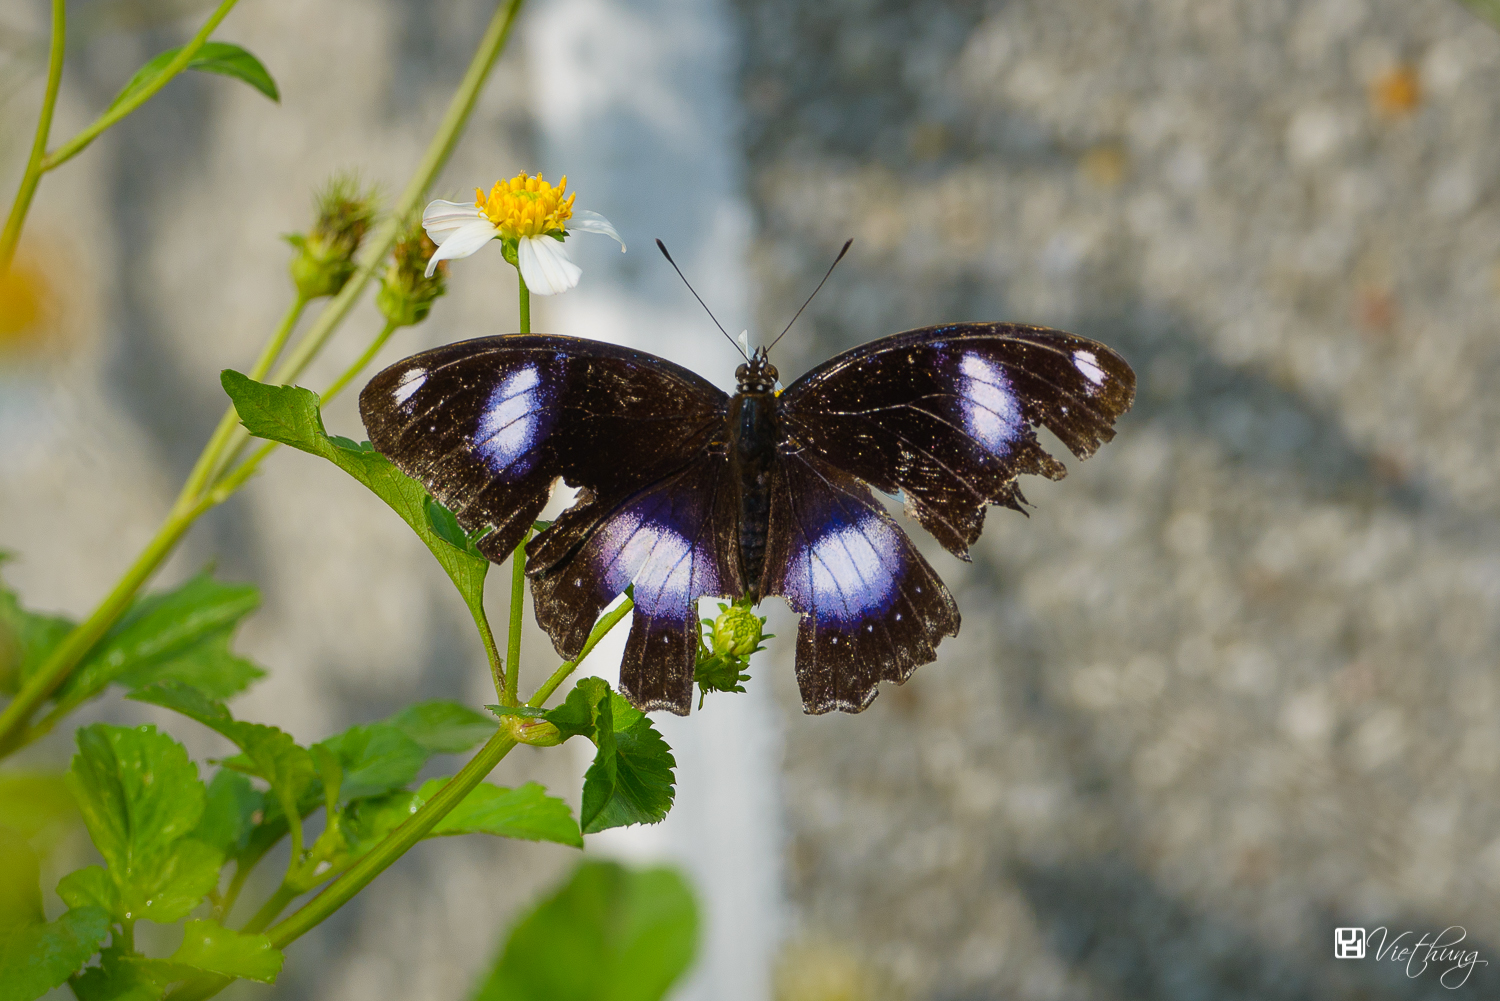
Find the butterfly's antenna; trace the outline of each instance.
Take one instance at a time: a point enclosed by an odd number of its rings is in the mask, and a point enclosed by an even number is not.
[[[840,252],[820,283],[807,300],[794,316],[785,329],[766,347],[768,353],[790,329],[826,282],[834,269],[846,254],[853,242],[851,238],[845,242]]]
[[[718,328],[731,343],[748,362],[749,357],[734,338],[726,331],[693,288],[676,264],[662,241],[658,238],[655,242],[664,256],[677,272],[690,291],[703,307]]]

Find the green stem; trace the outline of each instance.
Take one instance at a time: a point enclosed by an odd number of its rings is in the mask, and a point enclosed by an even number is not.
[[[245,934],[254,934],[263,931],[281,912],[293,900],[301,894],[284,882],[263,905],[241,930]]]
[[[501,703],[505,702],[506,685],[504,664],[497,647],[484,609],[482,595],[468,607],[479,631],[486,653],[497,697]]]
[[[519,327],[522,334],[531,334],[530,297],[529,289],[518,268],[519,296]]]
[[[509,0],[508,4],[496,11],[434,138],[417,170],[386,219],[366,243],[359,266],[341,291],[324,309],[288,360],[275,372],[272,382],[288,385],[316,355],[343,317],[352,307],[401,232],[404,221],[414,213],[432,181],[447,161],[476,102],[483,84],[506,42],[524,0]]]
[[[474,106],[482,86],[507,39],[523,0],[512,0],[497,9],[438,130],[400,200],[399,207],[367,245],[362,264],[338,296],[323,309],[289,359],[278,370],[272,381],[288,383],[307,366],[347,313],[399,234],[399,221],[409,215],[451,153]],[[150,543],[107,598],[83,624],[70,633],[0,715],[0,757],[26,741],[20,738],[31,716],[129,606],[136,592],[171,552],[199,515],[237,490],[271,448],[267,447],[225,476],[202,501],[183,511],[175,507]]]
[[[225,457],[230,442],[240,427],[237,412],[232,405],[227,409],[184,484],[176,503],[180,507],[190,506],[197,501],[204,489],[234,459]],[[251,378],[261,380],[279,355],[310,300],[299,294],[295,298],[278,327],[266,344],[251,370]]]
[[[523,620],[525,585],[526,544],[532,534],[529,528],[512,554],[512,567],[507,651],[505,664],[504,690],[501,703],[510,706],[518,705],[519,665],[521,638],[521,624]]]
[[[244,860],[237,860],[235,872],[227,889],[214,908],[214,919],[223,924],[227,922],[229,915],[241,892],[254,866]]]
[[[596,624],[582,649],[577,657],[560,665],[549,679],[527,700],[526,705],[533,708],[540,708],[566,678],[575,670],[594,648],[633,608],[633,601],[628,595],[621,605],[601,618]]]
[[[66,37],[66,21],[65,0],[52,0],[52,32],[47,81],[40,115],[32,148],[19,189],[4,228],[0,233],[0,276],[8,271],[33,197],[43,169],[43,161],[61,81]]]
[[[222,0],[219,6],[194,36],[178,53],[152,82],[106,112],[72,139],[45,157],[40,168],[43,172],[50,171],[78,154],[101,134],[135,110],[156,94],[173,78],[184,70],[207,41],[214,30],[236,4],[237,0]]]
[[[369,364],[393,334],[400,327],[389,319],[383,329],[356,362],[352,365],[320,395],[321,404],[325,405],[347,386],[349,382]]]

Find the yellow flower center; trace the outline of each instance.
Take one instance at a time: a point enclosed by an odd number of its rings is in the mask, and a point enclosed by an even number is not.
[[[539,174],[532,178],[523,172],[509,181],[497,181],[486,198],[481,188],[476,190],[476,206],[485,217],[500,230],[501,236],[508,239],[535,237],[554,230],[565,229],[565,223],[571,216],[575,195],[564,196],[567,180],[564,175],[555,189]]]

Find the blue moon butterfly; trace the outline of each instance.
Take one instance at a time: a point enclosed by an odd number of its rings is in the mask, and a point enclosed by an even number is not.
[[[1061,479],[1065,467],[1040,446],[1033,428],[1044,424],[1080,459],[1113,437],[1113,423],[1133,403],[1135,375],[1121,356],[1098,342],[1055,330],[1001,323],[959,323],[898,333],[838,355],[777,393],[777,371],[761,347],[739,367],[732,397],[691,371],[644,352],[573,337],[511,334],[457,342],[407,358],[377,375],[362,392],[359,407],[373,446],[450,508],[466,530],[490,529],[477,546],[498,563],[520,543],[560,480],[579,490],[575,503],[525,548],[536,617],[563,658],[575,658],[601,612],[631,583],[636,603],[619,681],[622,693],[641,709],[690,712],[701,597],[783,597],[800,616],[795,667],[806,712],[860,712],[873,701],[881,681],[904,682],[960,624],[958,608],[942,581],[871,491],[904,495],[906,511],[952,554],[966,561],[990,504],[1022,510],[1021,473]]]

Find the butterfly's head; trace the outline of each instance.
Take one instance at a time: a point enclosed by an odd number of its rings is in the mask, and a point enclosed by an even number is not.
[[[739,393],[756,393],[761,394],[773,392],[779,377],[775,366],[770,364],[766,347],[759,347],[752,355],[746,363],[739,366],[736,371],[737,389]]]

